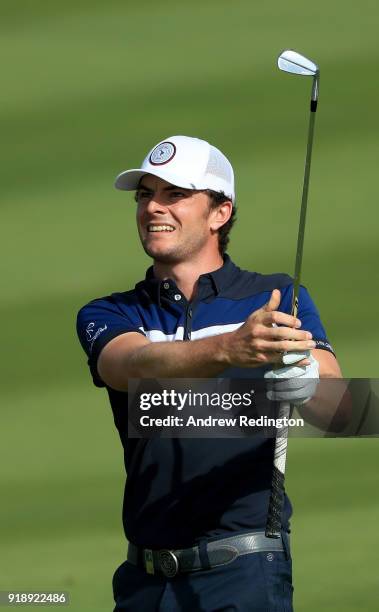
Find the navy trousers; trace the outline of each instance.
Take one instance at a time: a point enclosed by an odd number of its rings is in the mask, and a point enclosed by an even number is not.
[[[113,589],[116,606],[113,612],[292,612],[292,567],[288,546],[287,552],[255,553],[239,557],[230,564],[207,570],[203,570],[178,575],[172,579],[168,579],[161,575],[149,575],[144,569],[135,566],[126,561],[116,570],[113,579]]]

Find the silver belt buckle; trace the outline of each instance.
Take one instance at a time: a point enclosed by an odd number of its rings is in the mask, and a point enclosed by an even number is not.
[[[178,572],[179,568],[179,564],[178,560],[176,556],[172,551],[168,550],[159,550],[158,555],[159,562],[160,568],[162,572],[167,578],[171,578],[175,576]]]

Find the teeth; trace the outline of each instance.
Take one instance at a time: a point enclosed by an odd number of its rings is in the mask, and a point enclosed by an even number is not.
[[[148,225],[148,231],[151,232],[156,232],[167,231],[171,232],[175,230],[174,229],[172,226],[164,225]]]

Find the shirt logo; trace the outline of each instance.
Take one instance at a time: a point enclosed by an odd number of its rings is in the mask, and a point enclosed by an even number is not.
[[[156,146],[150,155],[149,160],[152,165],[160,165],[168,163],[174,157],[176,152],[176,148],[174,144],[168,141],[160,144]]]
[[[91,341],[92,337],[94,333],[94,328],[95,324],[94,322],[90,322],[86,328],[86,336],[88,341]]]
[[[100,335],[102,333],[106,330],[107,330],[107,326],[105,323],[104,327],[99,327],[95,332],[94,328],[95,326],[95,322],[91,322],[87,325],[86,330],[86,334],[87,340],[90,344],[90,351],[92,351],[93,345],[96,340]]]

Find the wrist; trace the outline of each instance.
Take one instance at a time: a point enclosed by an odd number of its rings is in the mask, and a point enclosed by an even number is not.
[[[233,365],[232,352],[231,350],[232,346],[232,332],[221,334],[215,337],[216,343],[216,349],[214,355],[217,362],[221,365],[228,367]]]

